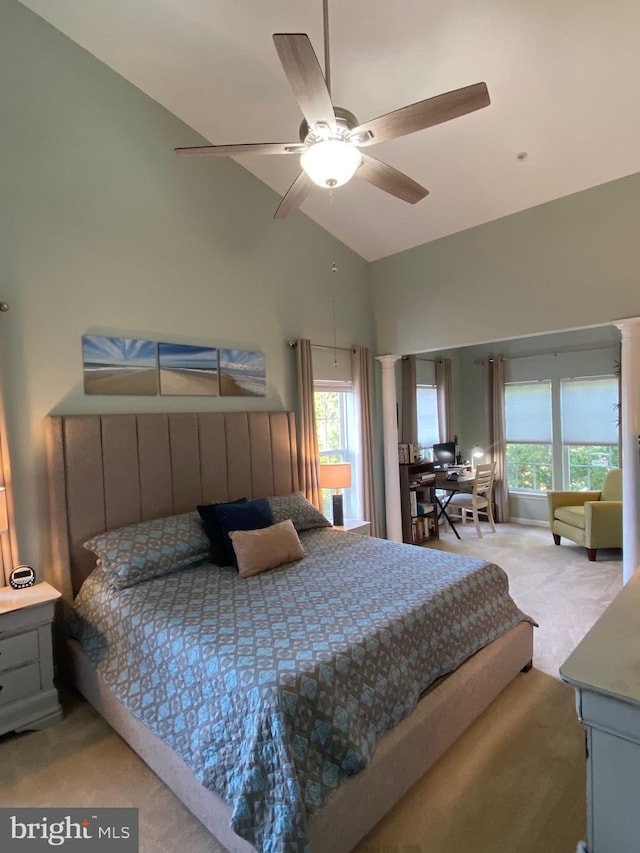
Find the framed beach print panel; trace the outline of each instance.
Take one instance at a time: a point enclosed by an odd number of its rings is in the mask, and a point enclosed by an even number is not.
[[[160,342],[158,346],[158,354],[160,395],[218,396],[218,352],[216,348]]]
[[[113,337],[84,335],[82,339],[83,356],[84,389],[86,394],[155,396],[157,392],[157,349],[156,342],[152,341]]]
[[[226,349],[219,349],[220,394],[224,396],[266,396],[266,367],[265,354],[260,352]]]

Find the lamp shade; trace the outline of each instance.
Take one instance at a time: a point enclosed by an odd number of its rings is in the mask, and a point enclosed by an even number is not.
[[[485,454],[483,448],[477,445],[473,445],[471,452],[471,460],[472,470],[474,474],[477,466],[483,458]]]
[[[330,188],[340,186],[350,180],[361,163],[361,156],[359,150],[353,145],[348,142],[340,140],[326,140],[316,143],[307,148],[302,154],[300,160],[301,166],[311,179],[320,186]]]
[[[321,488],[336,489],[349,488],[351,485],[351,467],[350,463],[328,463],[319,465],[319,483]]]

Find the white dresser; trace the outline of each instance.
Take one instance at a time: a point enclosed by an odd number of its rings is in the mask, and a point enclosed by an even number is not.
[[[43,582],[18,591],[8,587],[0,587],[0,734],[8,732],[43,728],[62,719],[62,712],[53,678],[52,627],[55,603],[61,594],[47,583]]]
[[[561,667],[560,672],[563,679],[575,689],[578,717],[585,726],[587,757],[587,831],[586,846],[578,848],[589,853],[638,853],[640,849],[640,810],[638,796],[640,789],[640,573],[636,573]]]

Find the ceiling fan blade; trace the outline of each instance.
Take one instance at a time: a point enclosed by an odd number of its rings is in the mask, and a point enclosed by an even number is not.
[[[362,154],[362,164],[358,169],[355,174],[380,189],[398,198],[411,204],[415,204],[427,195],[429,191],[401,172],[377,159]]]
[[[310,128],[314,129],[318,124],[325,124],[334,131],[336,122],[333,106],[323,73],[307,34],[274,34],[273,39],[289,84],[300,105],[303,114]]]
[[[286,217],[297,210],[306,198],[312,187],[313,183],[304,170],[298,176],[282,199],[274,215],[274,219],[281,219]]]
[[[211,145],[175,148],[175,152],[181,156],[233,156],[247,154],[288,154],[292,153],[301,154],[306,148],[305,144],[295,143],[258,143],[223,145]]]
[[[486,83],[481,82],[424,100],[371,120],[351,130],[349,137],[357,146],[364,146],[403,136],[450,120],[487,106],[491,103]]]

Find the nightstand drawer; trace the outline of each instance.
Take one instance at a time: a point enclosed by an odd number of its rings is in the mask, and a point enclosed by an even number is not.
[[[0,673],[0,706],[1,706],[39,692],[41,687],[40,682],[40,669],[38,663],[33,663],[4,673]]]
[[[38,633],[36,629],[19,635],[0,640],[0,673],[22,665],[30,661],[37,661],[39,657]]]

